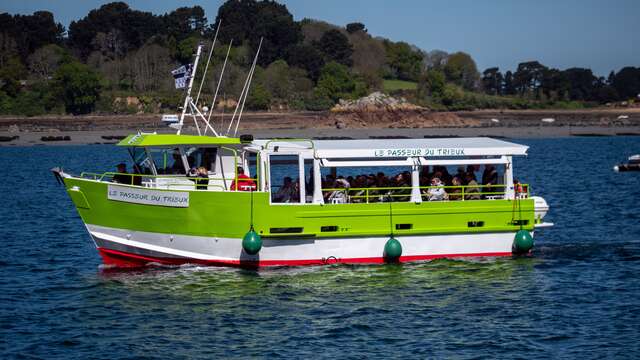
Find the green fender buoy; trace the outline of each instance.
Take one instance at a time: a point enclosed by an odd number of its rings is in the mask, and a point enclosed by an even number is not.
[[[401,256],[402,252],[402,247],[399,241],[393,237],[391,237],[386,243],[384,249],[384,258],[388,260],[396,260]]]
[[[513,244],[512,249],[513,254],[522,254],[526,253],[533,248],[534,244],[533,238],[528,230],[522,230],[517,231],[515,235]]]
[[[242,246],[244,250],[247,254],[254,255],[258,253],[261,249],[262,245],[262,241],[261,236],[257,233],[256,233],[252,227],[244,236],[242,242]]]

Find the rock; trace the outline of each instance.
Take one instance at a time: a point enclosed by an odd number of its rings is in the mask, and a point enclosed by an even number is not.
[[[341,129],[345,128],[345,124],[344,122],[340,120],[336,120],[335,123],[335,125],[337,129]]]
[[[375,92],[367,96],[356,100],[348,100],[340,99],[338,103],[330,110],[333,112],[343,112],[366,111],[372,112],[373,111],[387,111],[410,110],[425,110],[427,109],[410,103],[404,98],[398,99],[380,92]]]
[[[11,133],[16,133],[20,132],[19,126],[15,124],[8,126],[8,132]]]

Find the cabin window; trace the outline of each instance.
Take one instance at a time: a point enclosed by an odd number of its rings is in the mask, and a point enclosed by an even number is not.
[[[199,167],[204,167],[207,171],[211,172],[215,171],[215,164],[217,156],[218,148],[200,148],[192,147],[185,151],[187,159],[189,169],[196,169]]]
[[[144,148],[135,147],[130,149],[129,148],[129,152],[134,164],[133,167],[133,172],[136,174],[144,174],[149,175],[153,173],[152,168],[152,162],[147,155],[147,153]]]
[[[339,204],[346,203],[399,202],[410,202],[412,186],[411,168],[406,166],[370,166],[366,167],[321,167],[322,181],[322,191],[325,203]]]
[[[153,161],[158,174],[178,175],[182,175],[186,174],[186,170],[183,161],[181,152],[179,148],[159,149],[153,149],[153,148],[148,151]]]
[[[301,195],[300,166],[300,159],[298,155],[288,155],[272,154],[269,157],[270,168],[269,166],[269,185],[271,193],[271,199],[272,203],[300,203]]]
[[[470,200],[493,199],[504,197],[505,188],[504,185],[505,168],[504,164],[490,164],[482,165],[474,164],[476,165],[422,166],[420,172],[420,188],[423,201],[436,201],[440,200],[457,201]],[[440,186],[445,192],[438,193],[436,184],[442,184]]]

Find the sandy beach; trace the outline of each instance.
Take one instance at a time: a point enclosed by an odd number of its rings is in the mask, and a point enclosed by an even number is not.
[[[548,138],[574,136],[623,136],[640,135],[640,108],[629,109],[565,110],[505,110],[453,112],[432,112],[428,111],[396,113],[382,112],[343,113],[319,112],[248,113],[244,115],[239,130],[240,134],[251,134],[258,138],[278,137],[329,138],[358,139],[392,137],[402,138],[486,136],[500,138],[526,138],[535,137]],[[0,117],[0,146],[68,145],[117,143],[119,138],[138,131],[168,133],[174,132],[160,121],[161,115],[143,115],[52,116],[27,118],[13,117]],[[227,127],[229,116],[215,115],[214,120],[215,128]],[[190,120],[186,125],[185,133],[196,133]]]

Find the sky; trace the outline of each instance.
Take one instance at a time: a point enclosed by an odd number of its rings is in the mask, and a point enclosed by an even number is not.
[[[547,66],[562,69],[573,67],[591,68],[597,76],[607,76],[612,69],[616,71],[625,66],[640,66],[640,0],[492,0],[438,0],[281,0],[297,20],[312,18],[343,26],[351,22],[363,22],[371,35],[411,43],[426,51],[437,49],[449,52],[464,51],[474,57],[480,71],[497,65],[502,71],[515,70],[520,62],[536,60]],[[56,21],[68,27],[69,22],[83,18],[89,11],[111,1],[92,0],[1,0],[0,12],[30,14],[38,10],[48,10],[54,14]],[[222,0],[128,0],[131,8],[161,14],[171,11],[178,7],[199,5],[203,7],[209,20],[214,20]]]

